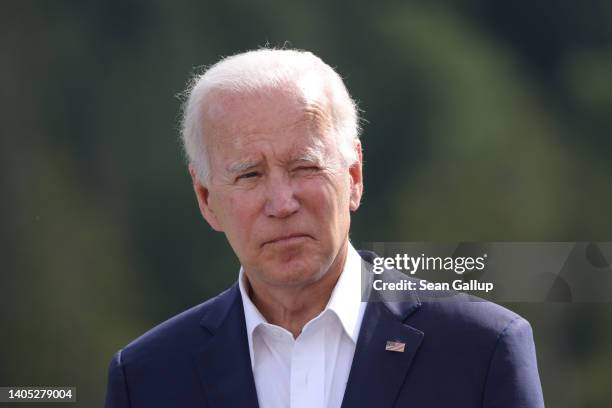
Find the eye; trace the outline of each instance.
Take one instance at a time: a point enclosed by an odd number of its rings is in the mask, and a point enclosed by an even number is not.
[[[260,173],[255,171],[251,171],[238,176],[237,179],[237,180],[246,179],[251,179],[260,176]]]
[[[317,166],[300,166],[294,169],[296,170],[293,171],[308,172],[315,172],[321,169]]]

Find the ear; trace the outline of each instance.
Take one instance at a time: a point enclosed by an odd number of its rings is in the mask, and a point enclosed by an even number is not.
[[[222,232],[222,228],[214,212],[210,206],[209,200],[210,196],[210,190],[202,184],[198,177],[194,167],[189,164],[189,169],[195,194],[197,199],[200,211],[203,217],[212,228],[217,231]]]
[[[354,140],[354,148],[356,152],[358,160],[349,168],[349,172],[351,180],[350,199],[350,211],[356,211],[359,207],[363,191],[362,164],[363,165],[361,144],[359,140]]]

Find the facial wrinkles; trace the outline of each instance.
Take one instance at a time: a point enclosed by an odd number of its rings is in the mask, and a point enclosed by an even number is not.
[[[327,99],[324,101],[313,101],[307,104],[305,111],[305,116],[311,119],[311,126],[310,131],[322,138],[327,138],[328,142],[328,148],[326,152],[326,158],[325,167],[336,172],[342,168],[343,161],[340,152],[340,141],[336,132],[331,112],[331,107]]]
[[[229,177],[233,180],[238,176],[252,171],[265,172],[270,171],[272,166],[278,166],[288,173],[299,167],[316,167],[322,170],[330,171],[334,168],[331,160],[327,159],[328,155],[323,142],[318,137],[314,137],[307,136],[309,142],[305,143],[301,140],[295,143],[287,155],[273,150],[275,146],[270,146],[270,155],[263,154],[259,157],[248,157],[229,164],[225,170]]]
[[[233,147],[236,151],[243,152],[247,155],[251,152],[265,152],[261,158],[245,157],[238,161],[230,164],[227,168],[230,173],[237,173],[259,165],[267,156],[284,165],[288,166],[295,162],[302,161],[329,170],[336,169],[340,164],[337,156],[333,138],[325,134],[327,130],[318,125],[311,123],[312,119],[307,116],[294,124],[290,124],[280,128],[259,131],[242,137],[236,137],[233,141]],[[283,144],[278,142],[290,134],[298,134],[287,152],[281,151]],[[300,128],[305,126],[305,130]]]
[[[320,136],[312,136],[312,144],[304,148],[305,147],[295,149],[296,153],[292,157],[292,162],[297,163],[303,163],[317,167],[325,173],[331,174],[335,174],[339,171],[341,164],[337,158],[338,154],[334,154],[334,150],[333,146],[326,145]]]
[[[326,99],[318,98],[320,99],[303,100],[303,116],[309,120],[315,131],[320,132],[321,134],[329,132],[333,129],[333,122],[331,114],[331,108],[329,103]]]
[[[274,98],[269,94],[245,100],[235,95],[219,95],[219,103],[208,107],[206,114],[210,119],[207,123],[210,147],[221,163],[225,162],[229,159],[227,149],[222,149],[229,139],[233,149],[244,155],[238,162],[231,163],[220,168],[224,184],[230,182],[232,177],[238,172],[259,165],[264,161],[266,154],[261,157],[253,157],[250,153],[260,151],[276,152],[279,141],[291,134],[302,133],[302,139],[298,138],[293,147],[306,162],[316,162],[322,169],[335,173],[342,168],[342,161],[339,153],[338,142],[334,129],[327,98],[318,98],[322,101],[306,101],[301,96],[294,99],[295,103],[285,103],[271,104]],[[271,106],[270,110],[256,109],[258,103]],[[284,123],[278,123],[283,117],[289,119]],[[306,151],[300,152],[300,146],[306,146]],[[256,147],[260,143],[264,144],[263,149]],[[306,138],[311,139],[306,143],[300,143]],[[267,142],[271,146],[264,146]],[[303,126],[304,132],[299,126]]]

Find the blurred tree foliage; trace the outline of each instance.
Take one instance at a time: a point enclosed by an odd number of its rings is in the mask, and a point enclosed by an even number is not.
[[[200,218],[181,153],[177,129],[181,92],[195,67],[213,63],[220,57],[267,44],[310,49],[340,71],[364,113],[365,194],[363,206],[353,218],[352,241],[453,240],[611,240],[612,176],[612,2],[466,0],[394,1],[209,1],[109,1],[4,1],[0,18],[0,86],[1,98],[0,181],[1,256],[0,385],[77,385],[80,406],[101,406],[111,353],[153,325],[219,292],[234,281],[239,265],[222,235],[212,232]],[[547,406],[561,407],[609,407],[612,397],[609,383],[612,376],[612,307],[608,305],[509,304],[533,322]]]

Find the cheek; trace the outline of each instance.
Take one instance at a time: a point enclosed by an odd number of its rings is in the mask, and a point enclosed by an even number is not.
[[[254,250],[253,246],[259,242],[261,233],[266,230],[265,225],[261,223],[263,211],[263,207],[261,194],[254,190],[237,192],[228,198],[227,202],[223,203],[228,216],[228,221],[231,225],[232,239],[245,250],[249,249]]]
[[[222,203],[223,211],[226,212],[228,222],[233,224],[235,226],[244,225],[245,221],[248,219],[249,215],[248,207],[246,206],[244,201],[234,197],[230,197]]]
[[[332,181],[328,179],[314,179],[305,184],[303,189],[304,197],[308,197],[309,204],[320,220],[332,221],[336,220],[343,219],[343,213],[349,211],[348,205],[349,201],[349,197],[348,192],[343,189],[341,183],[337,180]]]
[[[251,234],[255,229],[255,224],[258,212],[257,203],[259,202],[250,194],[245,194],[236,193],[227,196],[224,201],[220,203],[224,216],[225,221],[229,227],[228,230],[231,231],[232,238],[240,242],[247,242],[252,238]]]

